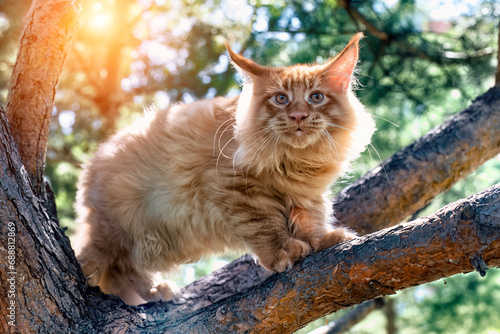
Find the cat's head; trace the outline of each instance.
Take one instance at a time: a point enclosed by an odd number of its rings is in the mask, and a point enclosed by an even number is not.
[[[288,154],[302,150],[326,152],[340,160],[357,150],[356,155],[360,150],[352,146],[366,146],[373,131],[373,122],[370,116],[365,113],[362,106],[351,91],[353,73],[358,60],[359,42],[363,35],[359,32],[350,41],[344,50],[325,64],[305,65],[297,65],[289,67],[269,67],[260,65],[235,53],[228,47],[231,59],[238,70],[246,79],[238,106],[235,133],[240,146],[238,161],[253,156],[263,163],[269,155]],[[360,118],[366,118],[369,125],[365,132],[362,145],[354,142],[359,138],[354,138],[361,122]],[[271,160],[279,159],[274,155]]]

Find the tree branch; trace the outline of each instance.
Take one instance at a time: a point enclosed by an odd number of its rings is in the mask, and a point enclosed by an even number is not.
[[[440,52],[436,55],[426,53],[408,43],[402,39],[400,35],[389,34],[380,29],[355,8],[351,5],[351,0],[339,0],[338,5],[345,9],[355,24],[359,22],[364,25],[369,33],[379,39],[388,43],[393,43],[397,45],[402,49],[417,57],[440,65],[456,63],[460,64],[475,59],[483,57],[489,57],[494,53],[494,49],[489,47],[482,50],[475,50],[471,52]]]
[[[26,18],[16,62],[10,82],[6,108],[7,117],[9,118],[12,135],[18,145],[20,154],[35,189],[35,193],[40,194],[43,183],[43,172],[45,164],[45,156],[49,130],[49,125],[52,113],[55,94],[61,71],[73,37],[76,33],[78,26],[78,2],[74,0],[38,0],[33,2]]]
[[[351,0],[339,0],[338,5],[346,10],[351,18],[352,21],[356,24],[360,22],[364,25],[369,33],[374,36],[381,40],[386,41],[390,41],[390,36],[385,32],[379,29],[372,23],[364,17],[361,13],[351,6]]]
[[[343,333],[366,318],[372,311],[383,308],[385,304],[384,298],[376,298],[378,299],[371,300],[358,305],[353,309],[349,312],[333,322],[325,326],[319,328],[309,333],[310,334],[336,334]]]

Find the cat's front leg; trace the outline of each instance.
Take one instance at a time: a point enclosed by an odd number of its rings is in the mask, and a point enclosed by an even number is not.
[[[316,251],[320,251],[324,249],[329,248],[336,244],[344,242],[354,238],[357,235],[346,228],[340,227],[335,228],[328,223],[326,217],[326,209],[323,204],[318,204],[313,208],[308,209],[298,206],[293,207],[290,211],[289,223],[292,234],[297,238],[305,241]]]
[[[306,242],[293,237],[286,227],[286,223],[283,217],[269,218],[262,219],[253,219],[242,224],[239,230],[244,242],[254,255],[255,254],[259,259],[259,263],[267,269],[276,272],[282,272],[292,267],[295,262],[309,254],[311,250],[310,245]]]

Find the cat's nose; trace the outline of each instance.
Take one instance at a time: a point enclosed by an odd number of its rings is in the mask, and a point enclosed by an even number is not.
[[[303,112],[293,112],[288,116],[292,119],[298,124],[300,124],[302,120],[308,117],[308,114],[307,114]]]

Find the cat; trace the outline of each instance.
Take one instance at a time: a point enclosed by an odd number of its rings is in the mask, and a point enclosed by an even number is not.
[[[221,253],[229,249],[252,252],[260,264],[271,271],[282,272],[313,251],[318,251],[354,237],[354,233],[345,228],[332,226],[327,220],[330,211],[324,195],[333,181],[368,144],[374,129],[374,122],[352,91],[353,73],[358,60],[359,43],[363,33],[357,33],[342,52],[324,64],[271,67],[262,66],[235,53],[227,46],[230,60],[245,79],[240,97],[222,97],[186,104],[175,105],[166,110],[148,111],[146,115],[101,145],[91,160],[84,167],[78,180],[76,253],[89,286],[100,286],[103,291],[120,297],[128,304],[173,299],[179,290],[169,281],[156,282],[154,273],[168,271],[183,263],[193,262],[208,254]]]

